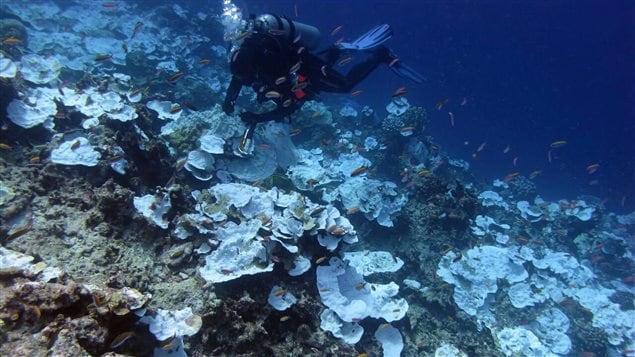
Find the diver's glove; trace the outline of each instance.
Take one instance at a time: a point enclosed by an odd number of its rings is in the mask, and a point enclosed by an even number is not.
[[[233,101],[224,101],[222,105],[222,110],[223,110],[225,114],[230,115],[234,112],[234,105]]]

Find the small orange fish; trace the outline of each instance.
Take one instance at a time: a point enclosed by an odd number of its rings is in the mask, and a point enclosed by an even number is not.
[[[235,62],[240,52],[238,49],[232,56],[232,63]]]
[[[331,31],[330,35],[332,36],[335,36],[342,28],[344,26],[340,25],[336,27]]]
[[[269,145],[265,143],[261,143],[259,146],[260,148],[265,149],[269,149],[270,147]]]
[[[355,289],[360,290],[364,288],[366,284],[365,282],[360,282],[355,285]]]
[[[32,309],[38,320],[39,319],[40,319],[42,314],[40,308],[38,306],[34,305],[33,304]]]
[[[448,253],[454,249],[452,248],[454,247],[450,246],[448,247],[441,252],[442,255],[444,255]]]
[[[133,32],[133,34],[131,36],[131,40],[135,38],[136,36],[140,31],[143,25],[143,23],[139,21],[137,22],[136,23]]]
[[[181,111],[182,109],[180,105],[177,104],[173,106],[170,111],[170,114],[175,114]]]
[[[300,128],[295,128],[290,131],[289,136],[294,136],[300,134],[301,130]]]
[[[23,43],[21,40],[15,37],[11,36],[3,40],[3,44],[12,45],[19,45]]]
[[[417,172],[417,175],[421,176],[426,175],[430,173],[430,171],[426,169],[422,169]]]
[[[412,135],[414,131],[415,127],[413,126],[404,126],[406,127],[402,127],[400,130],[401,135],[406,136]]]
[[[177,337],[171,337],[173,338],[169,338],[161,343],[161,348],[164,350],[169,350],[173,348],[175,344],[176,338]]]
[[[459,261],[462,257],[462,253],[459,251],[453,259],[453,262],[455,262]]]
[[[348,63],[352,61],[353,57],[351,56],[349,56],[341,60],[338,64],[339,66],[343,66]]]
[[[183,159],[179,159],[176,163],[175,168],[177,172],[183,169],[184,165],[186,164],[188,159],[186,158],[181,158]]]
[[[111,343],[110,346],[111,349],[114,349],[120,346],[133,336],[135,334],[131,331],[127,331],[120,334],[115,337]]]
[[[514,172],[505,176],[503,180],[506,183],[510,182],[513,178],[517,177],[520,173],[518,172]]]
[[[552,148],[557,148],[565,146],[567,143],[567,141],[565,140],[559,140],[551,143],[550,146]]]
[[[271,222],[272,218],[271,216],[265,216],[261,218],[261,222],[263,226],[265,226],[269,223]]]
[[[281,96],[280,92],[274,91],[270,91],[265,94],[265,97],[271,99],[280,98]]]
[[[401,87],[396,90],[395,91],[392,95],[392,97],[398,97],[403,95],[407,93],[407,91],[406,87]]]
[[[246,31],[242,32],[235,37],[234,40],[235,41],[237,42],[240,41],[250,35],[252,33],[249,31]]]
[[[95,61],[101,62],[102,61],[110,60],[112,58],[112,54],[102,54],[95,56]]]
[[[320,68],[322,69],[320,69],[323,76],[327,76],[327,66],[325,65]]]
[[[287,80],[287,77],[286,76],[282,76],[280,77],[275,80],[275,84],[278,85],[282,84],[283,83]]]
[[[106,2],[102,4],[102,7],[107,8],[117,8],[119,4],[116,2]]]
[[[0,149],[5,150],[11,150],[12,148],[13,147],[5,143],[0,143]]]
[[[279,289],[274,292],[274,296],[280,296],[286,293],[286,289]]]
[[[340,236],[345,234],[346,232],[344,228],[338,227],[331,232],[332,234]]]
[[[588,174],[592,174],[596,172],[599,169],[600,165],[596,163],[594,164],[588,165],[586,168],[586,172],[587,170]]]
[[[253,182],[252,181],[251,186],[256,187],[256,186],[260,186],[263,182],[262,180],[257,180]]]
[[[539,175],[540,175],[542,171],[540,170],[536,170],[532,171],[529,175],[529,179],[533,179]]]
[[[37,164],[41,162],[41,160],[40,156],[34,156],[30,158],[29,161],[32,164]]]
[[[449,102],[449,98],[445,98],[441,100],[440,100],[435,104],[435,108],[440,111],[443,107],[444,106]]]
[[[290,316],[289,315],[285,315],[285,316],[280,317],[279,321],[282,322],[288,321],[290,318]]]
[[[192,111],[198,111],[198,108],[191,103],[187,102],[182,102],[181,105],[187,108]]]
[[[325,261],[327,257],[325,256],[323,256],[321,257],[317,259],[316,259],[315,263],[316,265],[321,263]]]
[[[363,165],[352,171],[350,175],[352,177],[358,176],[362,174],[367,171],[369,167],[365,165]]]
[[[71,146],[70,148],[74,151],[75,150],[79,148],[81,144],[80,140],[76,140]]]
[[[356,206],[354,207],[352,207],[347,210],[347,214],[350,215],[355,213],[359,211],[360,208]]]
[[[290,68],[289,73],[293,74],[293,73],[297,72],[300,68],[301,67],[301,63],[300,61],[294,65]]]
[[[211,60],[207,58],[202,58],[202,59],[198,61],[198,64],[203,66],[211,63]]]
[[[352,92],[351,91],[351,96],[355,97],[356,96],[360,95],[363,91],[361,90],[356,90]]]
[[[165,187],[169,188],[170,187],[175,183],[176,177],[175,175],[172,175],[167,182],[166,181]]]
[[[398,312],[402,311],[398,308],[394,309],[393,308],[392,312]]]
[[[310,213],[311,218],[312,217],[316,217],[320,215],[326,208],[325,206],[320,206],[313,210],[314,211]]]
[[[385,323],[380,326],[382,327],[380,328],[385,329],[391,326],[389,323]]]
[[[143,88],[135,88],[137,89],[133,89],[130,93],[129,96],[132,97],[136,96],[137,94],[141,93],[142,89]]]
[[[169,83],[173,83],[175,82],[184,76],[185,76],[186,72],[184,71],[180,71],[176,73],[175,73],[166,79],[167,82]]]

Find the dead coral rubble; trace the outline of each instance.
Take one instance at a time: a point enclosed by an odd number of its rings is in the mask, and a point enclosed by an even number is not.
[[[131,288],[116,289],[104,288],[99,289],[73,281],[64,274],[60,274],[56,282],[42,281],[42,273],[32,268],[38,264],[11,264],[11,258],[18,256],[22,262],[30,257],[4,249],[0,258],[3,262],[0,271],[0,356],[99,356],[112,349],[110,341],[123,330],[133,331],[137,341],[133,344],[122,344],[119,349],[133,355],[149,355],[153,346],[140,341],[153,341],[145,329],[136,325],[137,317],[130,311],[142,307],[150,298]]]

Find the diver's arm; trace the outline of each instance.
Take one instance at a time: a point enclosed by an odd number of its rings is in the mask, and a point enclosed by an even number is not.
[[[225,113],[229,115],[233,113],[234,109],[235,102],[241,90],[243,83],[232,75],[232,79],[226,93],[225,99],[223,103],[222,108]]]
[[[274,120],[277,121],[282,121],[286,117],[293,113],[295,110],[292,105],[288,107],[284,107],[280,105],[277,108],[269,112],[257,114],[249,112],[245,112],[241,114],[241,119],[246,122],[251,122],[260,123]]]

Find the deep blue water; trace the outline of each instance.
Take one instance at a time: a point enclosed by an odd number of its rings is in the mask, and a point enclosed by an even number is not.
[[[324,46],[337,39],[329,35],[330,29],[343,24],[342,34],[351,40],[374,25],[385,22],[393,26],[396,35],[388,44],[403,60],[426,76],[427,83],[414,85],[396,77],[387,69],[380,69],[359,86],[365,93],[355,99],[363,104],[387,103],[393,90],[405,84],[409,90],[407,97],[412,104],[426,107],[432,120],[428,133],[452,156],[468,160],[477,175],[489,181],[517,170],[526,175],[535,170],[543,170],[536,180],[540,193],[548,199],[573,198],[578,195],[590,194],[606,200],[611,209],[624,212],[635,208],[635,71],[635,2],[631,1],[446,1],[240,1],[234,2],[250,13],[268,12],[285,15],[321,28]],[[554,161],[550,164],[546,160],[550,142],[563,139],[567,141],[567,145],[552,152]],[[488,144],[475,161],[470,156],[483,141]],[[584,168],[597,162],[602,166],[594,175],[588,174]],[[448,97],[450,102],[440,111],[434,110],[435,102]],[[447,111],[454,112],[456,127],[451,127]],[[509,144],[512,150],[506,155],[501,152]],[[512,165],[513,157],[518,157],[518,168]],[[460,106],[463,97],[467,97],[467,105]],[[299,16],[295,16],[294,4]]]

